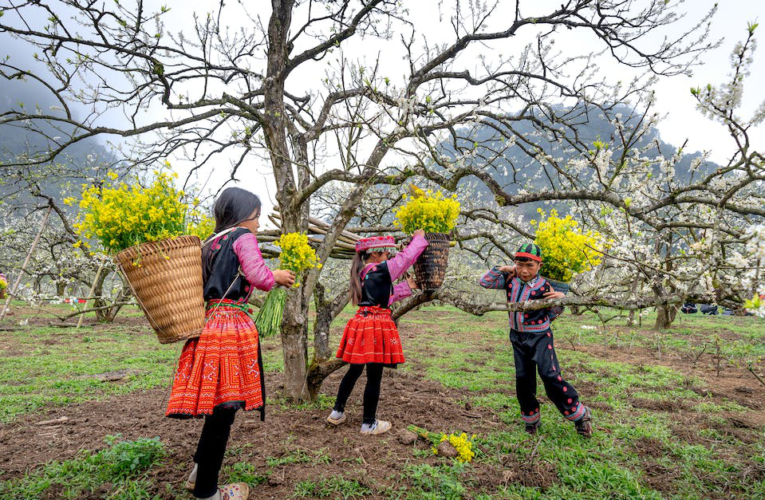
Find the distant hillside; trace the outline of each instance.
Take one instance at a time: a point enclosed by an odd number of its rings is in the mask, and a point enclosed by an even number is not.
[[[502,185],[508,193],[515,194],[521,189],[547,188],[558,185],[555,178],[549,178],[543,174],[541,165],[530,158],[522,149],[520,145],[516,144],[506,150],[502,156],[493,162],[494,168],[489,171],[494,179]],[[579,139],[587,144],[591,144],[598,140],[611,143],[615,142],[617,130],[603,117],[591,115],[579,118],[581,124],[575,128]],[[470,148],[477,142],[484,151],[500,151],[506,148],[505,144],[498,140],[491,140],[497,132],[487,124],[472,135],[458,143],[461,147]],[[644,137],[637,147],[647,147],[654,139],[658,139],[661,154],[668,158],[675,154],[677,147],[661,140],[658,130],[653,127]],[[556,158],[563,158],[564,163],[571,159],[571,155],[563,150],[560,143],[548,140],[544,137],[534,137],[545,152]],[[690,171],[690,165],[694,159],[700,157],[700,153],[686,154],[678,164],[677,174],[680,179],[688,179],[693,175]],[[519,121],[514,124],[515,130],[522,136],[534,136],[538,133],[530,121]],[[519,207],[527,217],[536,217],[536,209],[544,205],[540,203]],[[445,142],[441,144],[446,154],[454,157],[455,148],[452,142]],[[708,162],[700,170],[704,172],[716,169],[717,165]],[[479,190],[479,195],[491,199],[488,189],[482,186]],[[615,110],[625,116],[630,116],[631,110],[626,107]],[[560,210],[566,211],[566,203],[558,203],[554,205]],[[549,123],[544,117],[540,116],[540,122]],[[660,150],[655,150],[651,153],[658,155]],[[516,167],[515,173],[512,166]]]
[[[115,156],[109,151],[94,137],[82,141],[69,147],[55,158],[51,163],[56,165],[56,176],[39,180],[43,191],[49,195],[57,195],[65,184],[69,182],[79,183],[93,175],[92,167],[102,164],[115,162]],[[15,125],[0,125],[0,162],[5,163],[21,158],[32,162],[35,158],[34,153],[51,150],[58,147],[50,138],[64,138],[74,128],[57,125],[46,125],[41,128],[43,134],[36,133]],[[35,110],[47,114],[64,114],[60,109],[60,103],[52,99],[49,92],[34,82],[9,81],[0,79],[0,113],[19,108],[22,104],[27,111]],[[0,184],[0,197],[13,191],[13,187]],[[13,172],[3,173],[3,180],[7,181],[13,177]],[[9,168],[0,166],[0,172],[4,168]]]

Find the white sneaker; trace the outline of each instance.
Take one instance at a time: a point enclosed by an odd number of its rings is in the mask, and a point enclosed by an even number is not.
[[[342,413],[340,417],[338,418],[332,418],[332,414],[329,415],[326,420],[329,424],[334,426],[338,426],[344,423],[347,419],[346,413]]]
[[[377,435],[385,433],[389,431],[392,427],[391,423],[387,421],[378,420],[370,426],[362,425],[361,434],[368,435]]]

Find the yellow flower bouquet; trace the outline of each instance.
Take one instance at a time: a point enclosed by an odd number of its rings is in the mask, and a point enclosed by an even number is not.
[[[205,307],[204,303],[200,239],[212,233],[212,220],[198,211],[196,199],[191,206],[185,200],[186,194],[174,186],[175,174],[156,172],[146,188],[139,183],[117,182],[117,174],[109,172],[107,177],[116,184],[84,186],[79,206],[80,210],[74,226],[81,239],[76,245],[90,246],[89,240],[97,239],[108,254],[112,254],[162,344],[198,337],[204,327]],[[63,201],[71,206],[75,200],[70,198]]]
[[[590,230],[584,231],[579,227],[579,223],[569,215],[561,219],[554,208],[547,217],[543,209],[538,209],[541,221],[531,221],[531,224],[537,226],[535,242],[542,250],[543,260],[542,274],[551,282],[569,283],[575,274],[588,271],[600,264],[602,256],[601,252],[604,247],[603,237],[599,233]]]
[[[299,287],[299,277],[303,271],[313,268],[320,268],[321,264],[317,262],[315,251],[310,245],[307,235],[303,233],[288,233],[282,235],[274,242],[275,246],[281,248],[279,268],[294,271],[297,277],[294,287]],[[280,332],[286,294],[286,290],[282,287],[276,287],[268,293],[264,303],[259,311],[255,321],[260,337],[270,337]]]
[[[193,215],[199,216],[197,227],[204,218],[190,208],[183,200],[185,193],[175,188],[172,182],[178,174],[156,173],[153,181],[148,187],[122,182],[113,187],[99,186],[84,186],[81,199],[79,203],[80,212],[74,226],[83,241],[79,243],[89,247],[88,239],[97,238],[108,253],[114,254],[142,243],[159,241],[188,234]],[[109,172],[109,177],[116,181],[116,174]],[[73,198],[67,198],[64,203],[73,204]]]
[[[5,279],[3,275],[0,275],[0,299],[5,299],[8,286],[7,280]]]
[[[441,192],[425,191],[413,185],[409,186],[412,196],[404,195],[405,204],[394,211],[395,216],[394,225],[401,228],[405,234],[411,234],[418,229],[424,230],[429,244],[415,263],[415,278],[420,290],[436,290],[443,284],[448,263],[448,256],[450,244],[449,232],[453,230],[460,213],[460,204],[455,195],[445,197]]]
[[[434,193],[430,190],[426,192],[415,186],[411,186],[412,196],[404,195],[405,204],[394,211],[395,217],[394,226],[399,227],[407,234],[412,234],[416,229],[421,229],[428,233],[448,233],[454,228],[460,213],[460,204],[456,198],[456,194],[446,198],[440,190]]]

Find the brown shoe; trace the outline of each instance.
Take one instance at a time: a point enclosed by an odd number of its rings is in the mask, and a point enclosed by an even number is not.
[[[538,421],[536,423],[532,424],[526,424],[525,426],[525,432],[531,435],[536,435],[537,432],[542,422]]]
[[[589,439],[592,435],[592,428],[591,423],[592,419],[590,409],[585,407],[585,413],[583,417],[575,422],[575,426],[578,433],[582,436]]]

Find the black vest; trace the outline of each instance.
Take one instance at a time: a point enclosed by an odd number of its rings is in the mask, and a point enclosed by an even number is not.
[[[217,241],[210,242],[203,252],[204,297],[205,301],[223,298],[236,301],[244,302],[249,295],[251,287],[244,277],[239,274],[240,262],[233,249],[234,242],[239,238],[251,232],[244,228],[238,228],[220,237]]]
[[[378,264],[374,264],[367,273],[366,275],[362,275],[362,299],[358,306],[378,306],[385,309],[389,308],[389,302],[392,291],[392,282],[386,261]]]

